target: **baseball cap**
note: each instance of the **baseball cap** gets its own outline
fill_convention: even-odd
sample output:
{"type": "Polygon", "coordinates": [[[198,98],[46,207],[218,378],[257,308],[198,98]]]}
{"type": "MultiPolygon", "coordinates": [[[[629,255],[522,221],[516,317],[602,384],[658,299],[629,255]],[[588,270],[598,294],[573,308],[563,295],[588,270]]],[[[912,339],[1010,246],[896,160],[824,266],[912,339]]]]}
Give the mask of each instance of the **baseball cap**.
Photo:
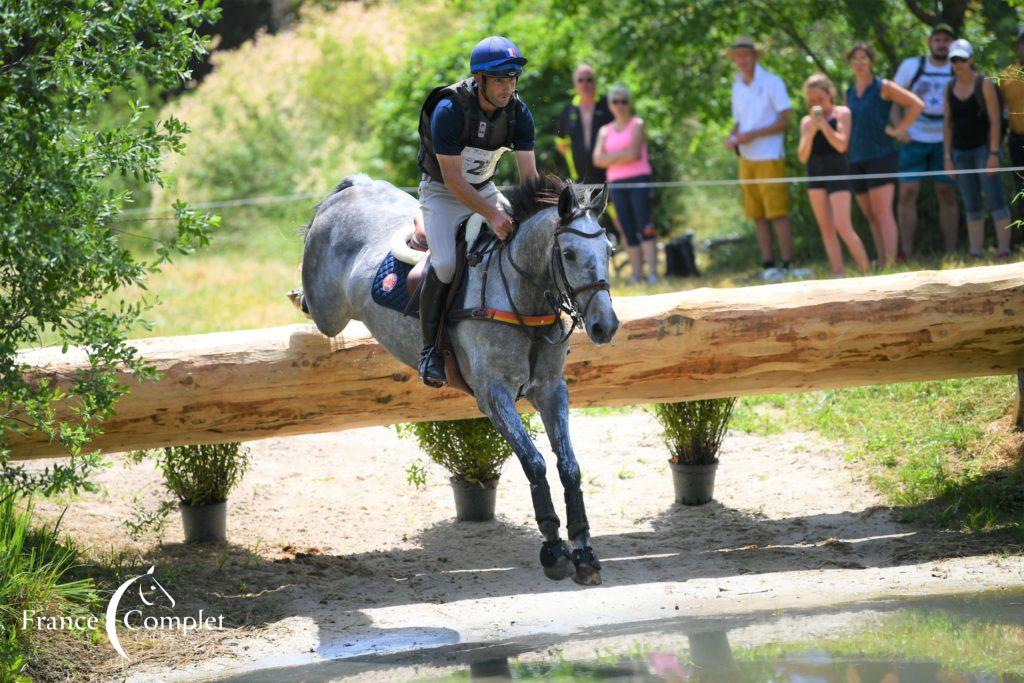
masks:
{"type": "Polygon", "coordinates": [[[948,55],[949,58],[959,57],[964,59],[968,59],[973,56],[973,47],[967,40],[961,39],[957,39],[951,43],[948,55]]]}
{"type": "Polygon", "coordinates": [[[952,27],[952,26],[947,23],[941,22],[934,25],[930,35],[934,36],[936,34],[940,32],[946,32],[950,37],[955,38],[957,37],[956,33],[952,27]]]}

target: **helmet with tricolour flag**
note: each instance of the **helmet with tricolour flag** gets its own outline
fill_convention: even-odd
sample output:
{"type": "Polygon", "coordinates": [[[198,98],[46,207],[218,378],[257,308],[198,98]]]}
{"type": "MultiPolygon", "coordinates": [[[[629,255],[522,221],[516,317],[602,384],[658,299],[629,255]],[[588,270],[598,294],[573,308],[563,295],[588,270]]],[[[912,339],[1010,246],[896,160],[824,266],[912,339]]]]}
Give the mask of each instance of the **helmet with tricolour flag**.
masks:
{"type": "Polygon", "coordinates": [[[480,73],[488,76],[501,77],[517,77],[522,73],[523,67],[528,61],[513,42],[503,36],[491,36],[480,41],[472,51],[470,61],[470,74],[480,73]]]}

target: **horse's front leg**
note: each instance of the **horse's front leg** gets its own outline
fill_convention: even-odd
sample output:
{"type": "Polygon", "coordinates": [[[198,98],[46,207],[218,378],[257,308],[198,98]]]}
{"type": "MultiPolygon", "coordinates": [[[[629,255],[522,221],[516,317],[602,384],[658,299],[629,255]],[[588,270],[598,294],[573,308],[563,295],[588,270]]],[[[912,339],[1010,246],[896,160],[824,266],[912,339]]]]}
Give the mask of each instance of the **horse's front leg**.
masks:
{"type": "Polygon", "coordinates": [[[509,444],[519,459],[530,485],[532,501],[538,526],[545,539],[540,552],[540,559],[545,575],[549,578],[557,580],[566,578],[570,571],[570,550],[567,543],[559,537],[560,521],[554,509],[546,476],[546,464],[543,456],[534,445],[515,408],[515,401],[509,389],[499,383],[489,383],[484,390],[476,392],[479,407],[509,444]]]}
{"type": "Polygon", "coordinates": [[[570,440],[568,426],[568,393],[566,384],[560,376],[557,380],[539,385],[530,393],[530,400],[540,413],[553,450],[556,454],[558,470],[564,491],[567,516],[567,533],[573,545],[572,560],[576,570],[573,576],[574,581],[586,585],[601,584],[600,563],[590,544],[589,525],[586,514],[581,485],[581,474],[570,440]]]}

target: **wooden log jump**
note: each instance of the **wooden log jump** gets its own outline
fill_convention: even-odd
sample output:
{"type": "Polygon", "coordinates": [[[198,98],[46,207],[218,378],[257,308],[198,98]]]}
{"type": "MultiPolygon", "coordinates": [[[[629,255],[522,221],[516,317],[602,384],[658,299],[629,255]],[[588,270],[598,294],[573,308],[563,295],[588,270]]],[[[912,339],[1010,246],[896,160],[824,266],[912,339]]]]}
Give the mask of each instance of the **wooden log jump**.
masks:
{"type": "MultiPolygon", "coordinates": [[[[1024,367],[1024,263],[952,270],[919,272],[839,280],[807,281],[729,289],[704,289],[614,300],[622,324],[612,344],[596,347],[580,331],[573,336],[565,370],[572,406],[610,406],[974,376],[1012,374],[1024,367]]],[[[164,373],[159,382],[137,384],[128,377],[132,388],[92,446],[107,452],[181,444],[237,441],[413,421],[466,418],[480,415],[472,399],[452,390],[432,390],[420,384],[415,371],[400,364],[356,323],[335,339],[325,338],[311,324],[134,341],[142,356],[164,373]]],[[[21,354],[40,374],[72,372],[86,361],[82,350],[51,347],[21,354]]],[[[43,436],[8,435],[16,459],[50,457],[64,455],[59,445],[46,442],[43,436]]]]}

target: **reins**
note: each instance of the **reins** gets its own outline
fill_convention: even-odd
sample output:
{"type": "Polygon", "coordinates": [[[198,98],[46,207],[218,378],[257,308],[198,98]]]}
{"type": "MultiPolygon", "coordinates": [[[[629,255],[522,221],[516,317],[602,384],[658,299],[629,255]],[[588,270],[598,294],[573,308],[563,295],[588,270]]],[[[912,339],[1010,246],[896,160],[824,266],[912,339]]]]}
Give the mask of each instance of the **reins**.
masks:
{"type": "Polygon", "coordinates": [[[473,252],[470,258],[470,265],[476,266],[486,257],[483,273],[479,308],[473,310],[469,317],[473,319],[495,319],[488,315],[485,300],[488,277],[493,257],[497,253],[498,269],[503,289],[516,321],[514,325],[530,337],[527,329],[533,326],[526,319],[539,316],[525,316],[520,312],[513,299],[508,279],[504,269],[505,259],[523,280],[542,293],[555,318],[550,325],[561,321],[561,313],[567,314],[573,322],[567,332],[561,324],[562,336],[554,341],[546,334],[541,337],[548,344],[557,345],[566,341],[576,328],[585,326],[585,317],[597,291],[607,291],[611,288],[607,280],[601,279],[573,288],[566,274],[559,236],[568,233],[590,239],[606,236],[604,229],[589,233],[570,227],[571,223],[585,215],[589,209],[581,207],[560,222],[553,234],[554,239],[549,266],[554,291],[539,284],[522,268],[516,263],[512,255],[511,242],[518,232],[518,228],[508,240],[502,241],[492,234],[485,249],[473,252]],[[594,291],[581,311],[577,297],[587,291],[594,291]]]}

